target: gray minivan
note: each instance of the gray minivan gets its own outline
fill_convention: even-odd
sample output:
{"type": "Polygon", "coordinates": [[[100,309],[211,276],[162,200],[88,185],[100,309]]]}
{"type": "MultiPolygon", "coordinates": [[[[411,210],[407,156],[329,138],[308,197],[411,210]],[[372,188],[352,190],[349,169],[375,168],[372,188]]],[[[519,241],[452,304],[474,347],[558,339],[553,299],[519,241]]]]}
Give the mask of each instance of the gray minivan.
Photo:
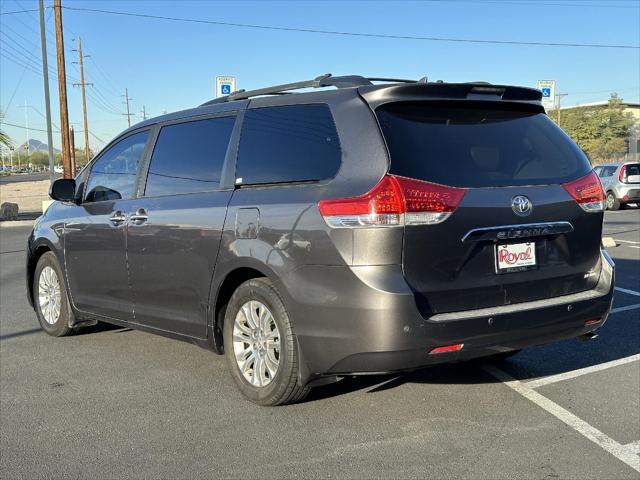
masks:
{"type": "Polygon", "coordinates": [[[591,335],[604,324],[612,303],[614,263],[600,246],[605,194],[584,153],[544,114],[539,90],[481,83],[451,83],[324,75],[313,80],[232,94],[191,109],[144,121],[119,135],[75,178],[55,181],[50,194],[56,201],[37,222],[28,241],[27,292],[43,330],[54,336],[64,336],[99,320],[185,340],[226,355],[231,374],[245,397],[261,405],[275,405],[300,401],[311,388],[350,375],[408,371],[429,365],[494,355],[505,357],[526,347],[566,338],[591,335]]]}

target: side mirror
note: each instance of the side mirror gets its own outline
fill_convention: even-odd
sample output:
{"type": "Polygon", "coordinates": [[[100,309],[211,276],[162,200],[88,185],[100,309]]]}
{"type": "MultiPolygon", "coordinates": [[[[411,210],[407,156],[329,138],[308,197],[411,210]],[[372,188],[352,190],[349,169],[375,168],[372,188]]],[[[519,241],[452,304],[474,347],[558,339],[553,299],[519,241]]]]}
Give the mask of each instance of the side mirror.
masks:
{"type": "Polygon", "coordinates": [[[59,179],[54,181],[50,189],[49,196],[54,200],[65,202],[71,202],[75,201],[76,184],[74,179],[59,179]]]}

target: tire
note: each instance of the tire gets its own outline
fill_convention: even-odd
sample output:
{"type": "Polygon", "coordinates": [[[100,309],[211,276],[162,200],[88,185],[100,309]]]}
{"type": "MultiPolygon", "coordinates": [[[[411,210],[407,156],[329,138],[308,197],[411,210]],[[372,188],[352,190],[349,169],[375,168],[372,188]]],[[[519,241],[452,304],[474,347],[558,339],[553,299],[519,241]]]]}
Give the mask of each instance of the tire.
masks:
{"type": "Polygon", "coordinates": [[[73,320],[73,314],[71,310],[63,275],[57,258],[53,252],[46,252],[39,259],[34,273],[33,290],[34,307],[40,324],[43,330],[48,334],[55,337],[63,337],[72,333],[73,329],[69,326],[73,320]],[[47,299],[54,299],[48,302],[47,299]]]}
{"type": "Polygon", "coordinates": [[[310,387],[300,384],[298,376],[300,365],[297,341],[293,333],[288,313],[280,294],[271,281],[264,277],[247,281],[240,285],[232,296],[226,310],[223,329],[224,349],[230,373],[242,394],[249,400],[259,405],[266,406],[283,405],[300,401],[310,392],[310,387]],[[241,362],[245,370],[241,371],[241,362]]]}
{"type": "Polygon", "coordinates": [[[619,210],[621,207],[620,201],[615,197],[614,193],[610,191],[610,192],[607,193],[606,201],[608,210],[619,210]]]}

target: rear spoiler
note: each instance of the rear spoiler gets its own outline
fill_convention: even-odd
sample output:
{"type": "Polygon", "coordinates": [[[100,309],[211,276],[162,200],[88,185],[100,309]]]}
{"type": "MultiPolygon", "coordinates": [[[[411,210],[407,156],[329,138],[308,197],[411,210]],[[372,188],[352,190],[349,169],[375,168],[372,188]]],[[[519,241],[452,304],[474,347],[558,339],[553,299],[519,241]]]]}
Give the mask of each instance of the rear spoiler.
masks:
{"type": "Polygon", "coordinates": [[[539,90],[532,88],[501,85],[494,85],[486,83],[439,83],[416,83],[397,85],[383,85],[363,86],[358,88],[360,95],[370,104],[373,109],[385,103],[400,101],[438,100],[461,100],[490,101],[527,104],[543,110],[541,104],[542,94],[539,90]]]}

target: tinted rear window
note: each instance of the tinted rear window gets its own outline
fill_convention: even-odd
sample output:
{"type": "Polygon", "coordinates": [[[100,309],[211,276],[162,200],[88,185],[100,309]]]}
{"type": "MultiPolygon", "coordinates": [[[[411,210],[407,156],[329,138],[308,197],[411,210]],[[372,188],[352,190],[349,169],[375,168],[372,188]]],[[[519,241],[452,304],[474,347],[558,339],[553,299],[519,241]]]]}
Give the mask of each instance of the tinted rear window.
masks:
{"type": "Polygon", "coordinates": [[[632,176],[640,176],[640,164],[627,164],[626,167],[626,171],[627,177],[632,176]]]}
{"type": "Polygon", "coordinates": [[[236,171],[236,178],[242,178],[242,185],[323,180],[334,177],[341,163],[341,152],[337,132],[328,105],[313,104],[250,109],[245,113],[239,149],[236,171]]]}
{"type": "Polygon", "coordinates": [[[162,127],[155,145],[148,172],[145,196],[159,196],[214,191],[218,189],[222,170],[229,141],[235,122],[235,115],[170,125],[162,127]]]}
{"type": "Polygon", "coordinates": [[[485,187],[530,185],[563,183],[585,175],[592,169],[589,161],[579,148],[544,114],[540,113],[493,109],[477,105],[472,108],[468,105],[436,104],[420,102],[386,104],[376,111],[391,157],[390,173],[452,186],[465,187],[485,187]]]}

